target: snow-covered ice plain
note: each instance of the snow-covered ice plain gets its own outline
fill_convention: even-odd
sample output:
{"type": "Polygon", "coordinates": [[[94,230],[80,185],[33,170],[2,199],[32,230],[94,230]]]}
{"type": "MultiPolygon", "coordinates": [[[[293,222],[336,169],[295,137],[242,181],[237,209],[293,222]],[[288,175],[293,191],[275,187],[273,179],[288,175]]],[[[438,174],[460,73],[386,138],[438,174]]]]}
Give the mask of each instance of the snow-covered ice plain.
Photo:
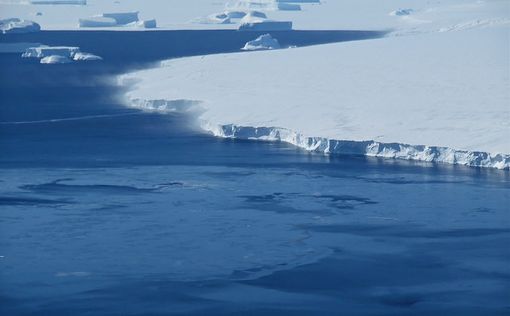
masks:
{"type": "Polygon", "coordinates": [[[306,149],[332,154],[364,154],[372,156],[431,161],[506,169],[510,168],[510,41],[510,4],[506,1],[445,1],[428,5],[426,1],[416,1],[413,9],[389,10],[388,4],[368,6],[370,15],[354,4],[352,8],[326,3],[320,6],[325,19],[343,9],[350,12],[360,20],[371,20],[375,11],[381,15],[370,28],[392,28],[392,32],[382,39],[245,55],[223,55],[175,60],[163,63],[162,67],[129,74],[139,82],[129,95],[132,100],[194,100],[200,102],[203,110],[199,118],[204,129],[218,136],[284,141],[306,149]],[[396,21],[384,25],[387,16],[396,21]]]}
{"type": "Polygon", "coordinates": [[[510,175],[508,165],[509,3],[505,1],[318,1],[117,0],[49,1],[36,5],[26,1],[0,0],[0,19],[18,18],[38,24],[42,30],[0,33],[0,315],[505,315],[509,309],[510,277],[510,175]],[[291,21],[293,30],[237,31],[245,20],[291,21]],[[106,26],[80,27],[79,20],[93,17],[112,18],[130,18],[106,26]],[[155,20],[157,28],[146,29],[137,22],[155,20]]]}

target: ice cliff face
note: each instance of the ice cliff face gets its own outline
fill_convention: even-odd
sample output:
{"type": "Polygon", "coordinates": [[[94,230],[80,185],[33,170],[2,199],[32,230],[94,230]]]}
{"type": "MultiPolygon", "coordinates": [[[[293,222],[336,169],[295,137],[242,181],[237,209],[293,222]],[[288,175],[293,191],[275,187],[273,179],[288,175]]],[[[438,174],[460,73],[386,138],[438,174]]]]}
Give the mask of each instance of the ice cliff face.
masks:
{"type": "Polygon", "coordinates": [[[219,137],[241,139],[261,140],[268,141],[279,141],[291,144],[308,151],[327,154],[342,155],[363,155],[373,157],[392,158],[419,161],[445,163],[475,167],[480,167],[502,169],[510,169],[510,155],[468,151],[456,150],[452,148],[432,146],[403,144],[399,143],[384,143],[370,140],[368,141],[361,141],[341,140],[306,136],[294,131],[282,128],[274,127],[250,127],[231,125],[219,125],[215,126],[207,123],[202,127],[219,137]]]}
{"type": "MultiPolygon", "coordinates": [[[[332,155],[354,155],[439,163],[445,163],[475,167],[503,169],[510,170],[510,154],[489,153],[480,151],[473,151],[457,150],[453,148],[437,146],[417,145],[398,143],[387,143],[370,140],[362,141],[335,139],[320,137],[311,137],[289,129],[278,127],[264,127],[242,126],[231,124],[222,125],[206,121],[202,121],[200,125],[203,130],[217,137],[237,139],[284,142],[298,147],[307,151],[332,155]]],[[[194,113],[198,116],[204,111],[200,107],[201,102],[194,100],[166,100],[162,99],[152,100],[137,99],[130,99],[130,107],[137,108],[145,111],[165,113],[194,113]]]]}

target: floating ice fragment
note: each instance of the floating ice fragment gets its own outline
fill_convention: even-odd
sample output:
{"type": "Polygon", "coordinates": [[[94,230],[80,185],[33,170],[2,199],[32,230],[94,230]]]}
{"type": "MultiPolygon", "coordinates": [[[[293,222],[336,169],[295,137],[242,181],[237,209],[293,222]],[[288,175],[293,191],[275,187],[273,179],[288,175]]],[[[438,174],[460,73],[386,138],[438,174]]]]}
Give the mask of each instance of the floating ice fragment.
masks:
{"type": "Polygon", "coordinates": [[[242,49],[243,50],[251,51],[256,50],[262,50],[279,49],[280,47],[280,43],[269,34],[265,34],[260,36],[256,39],[248,42],[245,45],[242,49]]]}
{"type": "Polygon", "coordinates": [[[74,55],[73,60],[78,61],[93,61],[102,60],[102,57],[92,54],[88,53],[78,52],[75,54],[74,55]]]}
{"type": "Polygon", "coordinates": [[[148,20],[144,20],[138,21],[138,25],[141,27],[148,28],[155,28],[157,27],[157,23],[155,19],[152,19],[148,20]]]}
{"type": "Polygon", "coordinates": [[[67,58],[71,58],[80,51],[79,47],[53,46],[55,47],[45,46],[41,46],[37,47],[31,47],[27,49],[22,55],[22,57],[27,58],[42,58],[55,55],[62,56],[67,58]]]}
{"type": "Polygon", "coordinates": [[[36,32],[40,31],[40,25],[34,22],[29,20],[25,20],[17,18],[11,18],[5,19],[0,20],[0,33],[4,34],[11,33],[25,33],[36,32]]]}

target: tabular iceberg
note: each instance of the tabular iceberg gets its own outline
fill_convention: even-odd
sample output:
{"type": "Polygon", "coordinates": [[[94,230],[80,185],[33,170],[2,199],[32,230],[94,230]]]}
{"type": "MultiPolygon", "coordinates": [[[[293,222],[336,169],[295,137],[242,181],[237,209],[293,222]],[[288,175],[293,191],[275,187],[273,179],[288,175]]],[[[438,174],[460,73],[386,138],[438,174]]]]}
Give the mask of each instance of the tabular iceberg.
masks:
{"type": "Polygon", "coordinates": [[[0,20],[0,33],[4,34],[13,33],[24,33],[37,32],[41,29],[39,24],[32,21],[15,18],[6,19],[0,20]]]}

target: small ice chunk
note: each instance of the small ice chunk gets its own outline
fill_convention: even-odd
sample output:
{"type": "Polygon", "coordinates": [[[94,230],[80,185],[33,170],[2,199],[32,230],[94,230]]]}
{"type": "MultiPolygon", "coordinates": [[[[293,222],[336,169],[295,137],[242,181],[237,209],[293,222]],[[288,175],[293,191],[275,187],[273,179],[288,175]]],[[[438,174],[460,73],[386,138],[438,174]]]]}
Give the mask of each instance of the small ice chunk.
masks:
{"type": "Polygon", "coordinates": [[[260,36],[257,39],[250,41],[246,43],[242,50],[252,51],[257,50],[264,50],[279,49],[280,47],[280,43],[269,34],[265,34],[260,36]]]}
{"type": "Polygon", "coordinates": [[[74,55],[80,51],[80,47],[53,46],[55,47],[46,46],[42,46],[38,47],[31,47],[25,50],[21,57],[28,58],[41,58],[48,57],[53,55],[57,55],[62,56],[68,58],[73,58],[74,55]]]}
{"type": "Polygon", "coordinates": [[[142,20],[138,21],[138,25],[141,27],[148,28],[155,28],[157,27],[157,23],[155,19],[152,19],[148,20],[142,20]]]}
{"type": "Polygon", "coordinates": [[[78,61],[95,61],[102,60],[102,57],[93,54],[81,52],[78,52],[74,54],[73,59],[73,60],[78,61]]]}
{"type": "Polygon", "coordinates": [[[390,16],[406,16],[411,14],[415,11],[414,10],[409,8],[405,9],[400,8],[397,10],[395,10],[389,13],[390,16]]]}
{"type": "Polygon", "coordinates": [[[41,59],[40,62],[42,64],[65,64],[73,62],[68,57],[59,55],[51,55],[41,59]]]}
{"type": "Polygon", "coordinates": [[[34,22],[29,20],[25,20],[17,18],[11,18],[5,19],[0,20],[0,33],[4,34],[11,33],[25,33],[36,32],[40,31],[40,25],[34,22]]]}

